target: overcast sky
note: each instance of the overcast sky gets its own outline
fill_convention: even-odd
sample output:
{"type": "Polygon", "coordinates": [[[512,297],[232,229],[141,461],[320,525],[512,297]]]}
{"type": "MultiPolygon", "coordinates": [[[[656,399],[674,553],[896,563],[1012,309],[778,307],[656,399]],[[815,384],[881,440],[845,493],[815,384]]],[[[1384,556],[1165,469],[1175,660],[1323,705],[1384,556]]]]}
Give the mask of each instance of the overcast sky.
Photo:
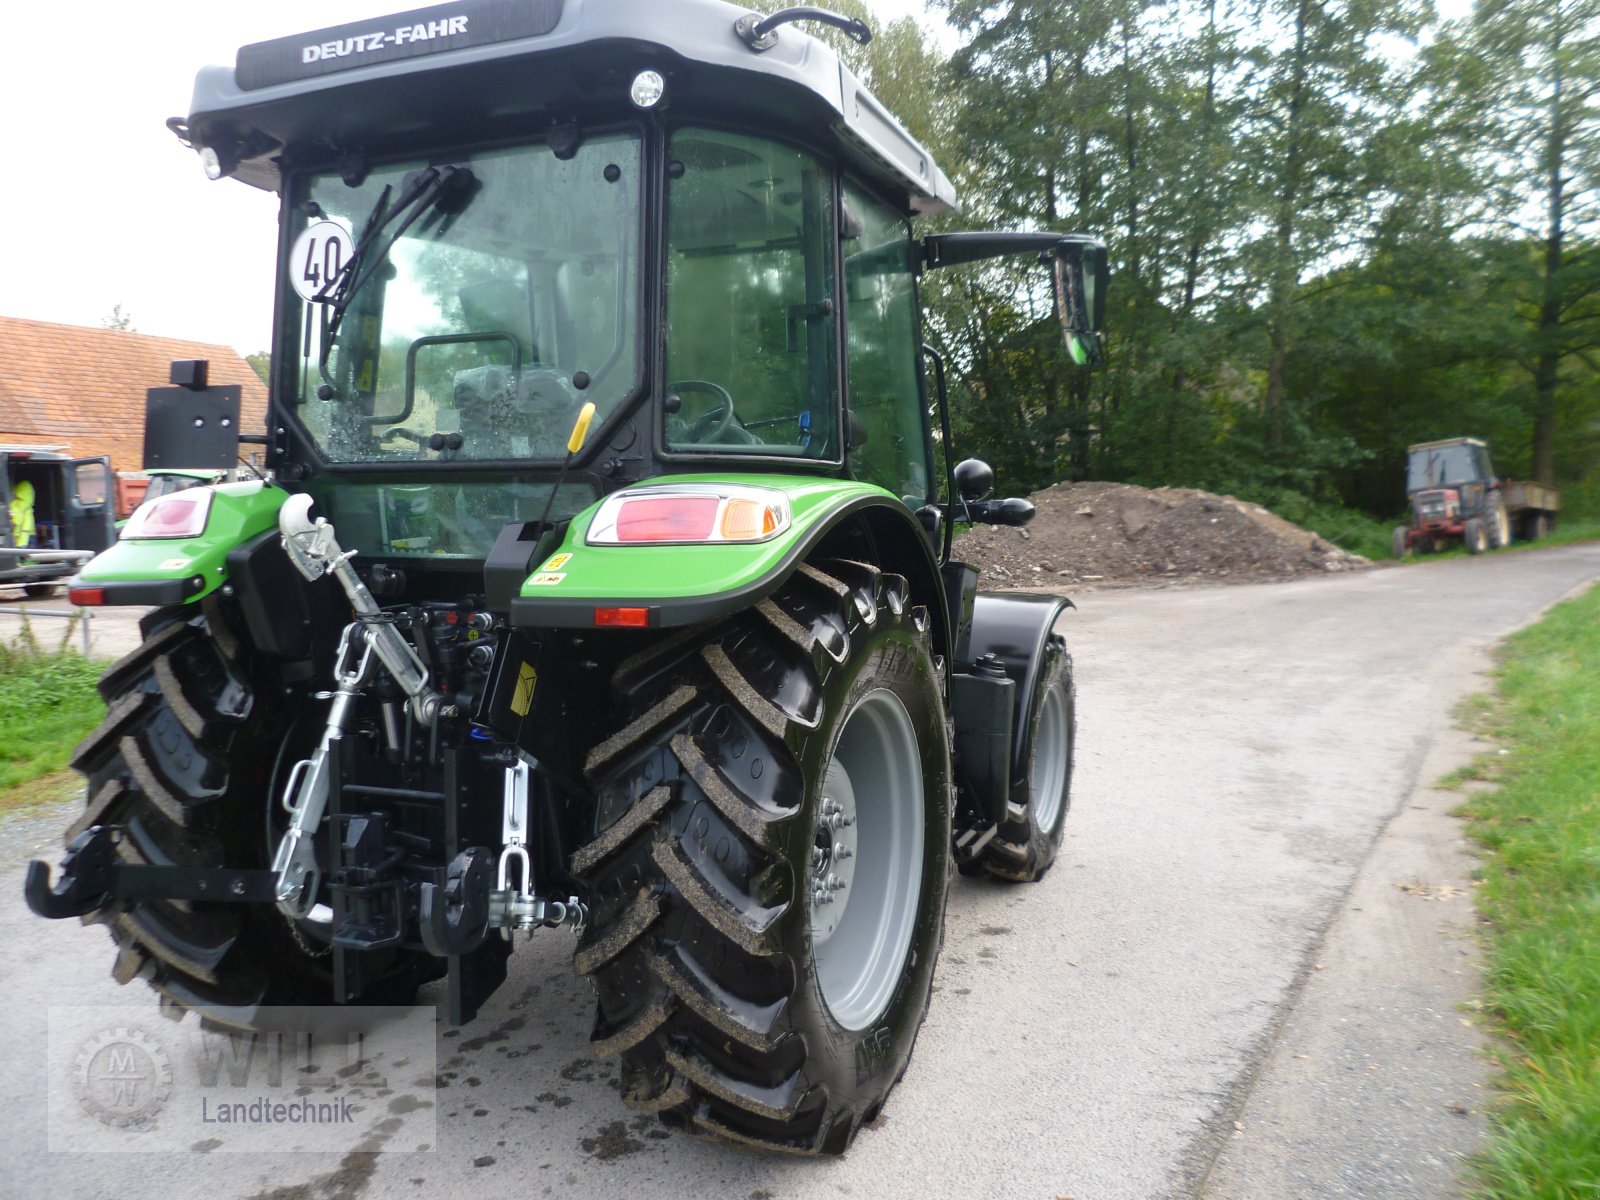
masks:
{"type": "MultiPolygon", "coordinates": [[[[232,345],[243,353],[266,348],[270,337],[276,216],[274,197],[233,181],[206,180],[197,159],[163,126],[167,117],[187,114],[195,71],[204,64],[231,64],[240,45],[422,6],[414,0],[278,0],[255,6],[224,0],[80,0],[68,3],[10,0],[0,23],[0,142],[7,171],[0,188],[0,315],[98,327],[119,304],[140,332],[232,345]]],[[[922,0],[868,0],[886,19],[923,12],[922,0]]]]}

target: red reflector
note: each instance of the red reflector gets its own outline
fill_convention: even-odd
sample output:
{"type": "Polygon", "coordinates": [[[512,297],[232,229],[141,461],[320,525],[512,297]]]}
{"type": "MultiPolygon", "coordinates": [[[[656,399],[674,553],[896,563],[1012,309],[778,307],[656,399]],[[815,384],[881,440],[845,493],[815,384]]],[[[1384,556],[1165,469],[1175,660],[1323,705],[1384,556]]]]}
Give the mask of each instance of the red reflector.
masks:
{"type": "Polygon", "coordinates": [[[594,624],[598,627],[629,627],[644,628],[649,626],[649,609],[642,607],[596,607],[594,611],[594,624]]]}
{"type": "Polygon", "coordinates": [[[713,534],[721,499],[716,496],[664,496],[629,499],[621,506],[616,525],[617,539],[622,542],[680,541],[706,540],[713,534]]]}
{"type": "Polygon", "coordinates": [[[80,606],[101,606],[105,604],[105,588],[75,587],[68,590],[69,603],[80,606]]]}

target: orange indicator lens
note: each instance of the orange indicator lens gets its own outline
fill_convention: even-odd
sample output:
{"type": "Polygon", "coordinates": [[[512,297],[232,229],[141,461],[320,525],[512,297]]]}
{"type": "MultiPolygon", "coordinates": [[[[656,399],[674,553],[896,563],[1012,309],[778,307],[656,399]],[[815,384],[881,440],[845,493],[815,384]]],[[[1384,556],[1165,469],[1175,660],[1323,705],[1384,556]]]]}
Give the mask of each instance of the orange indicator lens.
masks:
{"type": "Polygon", "coordinates": [[[721,533],[723,538],[730,541],[755,540],[771,534],[777,529],[777,519],[770,505],[753,499],[733,498],[727,504],[721,519],[721,533]]]}

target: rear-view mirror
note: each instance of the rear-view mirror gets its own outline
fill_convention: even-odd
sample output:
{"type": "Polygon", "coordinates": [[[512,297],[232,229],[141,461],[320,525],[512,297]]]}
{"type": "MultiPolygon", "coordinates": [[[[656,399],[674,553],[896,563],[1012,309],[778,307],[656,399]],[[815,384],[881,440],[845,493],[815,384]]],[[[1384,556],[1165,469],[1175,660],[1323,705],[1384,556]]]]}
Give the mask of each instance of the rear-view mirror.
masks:
{"type": "Polygon", "coordinates": [[[931,235],[922,241],[923,266],[928,269],[978,262],[1004,256],[1036,253],[1041,263],[1051,266],[1055,299],[1069,356],[1079,365],[1098,365],[1103,359],[1102,331],[1110,272],[1106,244],[1098,237],[1083,234],[1065,235],[1048,232],[965,232],[931,235]]]}
{"type": "Polygon", "coordinates": [[[1102,358],[1102,337],[1106,296],[1109,279],[1109,264],[1105,244],[1094,238],[1062,238],[1051,251],[1054,287],[1066,347],[1074,362],[1080,365],[1094,365],[1102,358]]]}

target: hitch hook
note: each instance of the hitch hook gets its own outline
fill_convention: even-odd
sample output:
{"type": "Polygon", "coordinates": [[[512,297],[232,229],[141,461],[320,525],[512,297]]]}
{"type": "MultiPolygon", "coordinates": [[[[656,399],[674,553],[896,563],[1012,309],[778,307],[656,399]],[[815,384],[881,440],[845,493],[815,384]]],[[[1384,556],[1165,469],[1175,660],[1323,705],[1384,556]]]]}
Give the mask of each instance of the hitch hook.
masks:
{"type": "Polygon", "coordinates": [[[28,864],[24,882],[24,896],[29,907],[36,915],[49,919],[61,919],[84,915],[100,907],[109,899],[113,884],[113,869],[115,862],[114,840],[108,827],[96,825],[78,834],[69,845],[60,865],[60,879],[53,886],[50,881],[50,866],[35,859],[28,864]]]}
{"type": "Polygon", "coordinates": [[[489,900],[491,873],[488,850],[475,846],[458,854],[448,867],[444,884],[422,883],[419,897],[419,929],[423,943],[432,955],[444,957],[469,953],[483,943],[489,932],[489,900]]]}

